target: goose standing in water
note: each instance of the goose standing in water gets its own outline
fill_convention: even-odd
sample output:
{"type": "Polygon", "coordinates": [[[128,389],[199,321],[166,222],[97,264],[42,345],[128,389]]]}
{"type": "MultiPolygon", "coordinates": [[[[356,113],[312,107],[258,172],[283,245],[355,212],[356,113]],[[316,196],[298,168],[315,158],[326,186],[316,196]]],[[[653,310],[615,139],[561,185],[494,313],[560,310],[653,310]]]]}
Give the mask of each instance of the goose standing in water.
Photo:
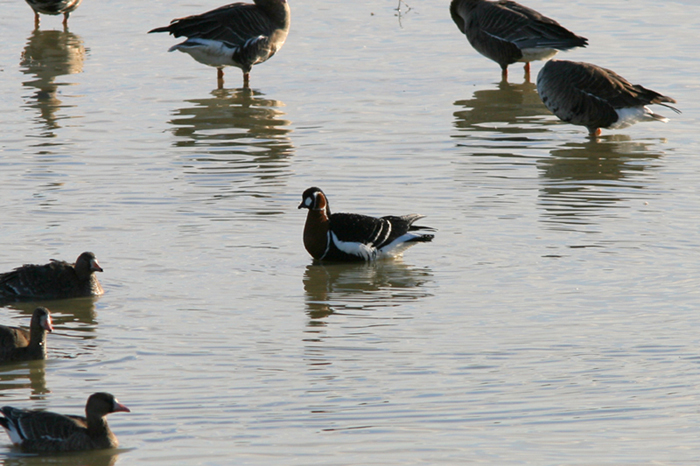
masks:
{"type": "Polygon", "coordinates": [[[537,78],[537,90],[544,104],[554,115],[566,122],[587,127],[591,136],[599,136],[602,128],[613,129],[621,129],[641,121],[655,121],[668,122],[667,118],[653,112],[646,105],[655,104],[661,105],[680,113],[677,109],[666,103],[677,103],[674,99],[630,82],[613,71],[592,64],[559,60],[549,60],[540,71],[537,78]]]}
{"type": "Polygon", "coordinates": [[[227,5],[205,13],[173,20],[170,25],[153,29],[148,33],[167,32],[176,37],[185,36],[187,40],[170,48],[169,52],[176,50],[187,53],[198,62],[217,68],[217,83],[219,88],[223,88],[223,68],[228,65],[240,68],[243,73],[243,88],[249,88],[249,74],[253,66],[269,59],[282,47],[287,37],[290,25],[290,9],[286,0],[254,0],[254,4],[236,3],[227,5]]]}
{"type": "Polygon", "coordinates": [[[78,8],[82,0],[25,0],[34,11],[35,15],[35,29],[38,29],[40,24],[40,14],[53,15],[57,15],[64,14],[63,27],[67,28],[68,17],[71,12],[78,8]]]}
{"type": "Polygon", "coordinates": [[[502,79],[507,79],[507,66],[516,62],[525,62],[526,77],[529,81],[530,61],[550,59],[559,50],[567,50],[577,47],[585,47],[589,41],[585,38],[577,35],[560,25],[554,20],[543,15],[536,11],[510,0],[489,1],[485,0],[452,0],[450,7],[451,16],[461,32],[465,34],[471,45],[481,54],[499,64],[502,70],[502,79]]]}

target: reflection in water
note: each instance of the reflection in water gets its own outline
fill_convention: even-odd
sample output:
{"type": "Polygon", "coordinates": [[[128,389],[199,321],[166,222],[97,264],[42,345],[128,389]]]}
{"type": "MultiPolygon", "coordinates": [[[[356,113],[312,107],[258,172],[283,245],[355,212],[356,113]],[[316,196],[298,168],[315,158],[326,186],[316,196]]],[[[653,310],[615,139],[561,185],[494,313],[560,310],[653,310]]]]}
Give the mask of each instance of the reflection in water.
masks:
{"type": "Polygon", "coordinates": [[[116,464],[119,457],[120,450],[100,450],[76,453],[66,453],[46,455],[32,455],[22,454],[18,448],[13,448],[10,454],[3,458],[2,466],[32,466],[45,465],[49,464],[53,466],[112,466],[116,464]]]}
{"type": "Polygon", "coordinates": [[[520,84],[512,84],[502,80],[496,89],[484,89],[475,91],[472,99],[455,101],[454,105],[465,109],[454,112],[455,126],[460,132],[453,137],[460,138],[470,137],[479,138],[488,137],[491,131],[506,134],[515,134],[541,132],[546,131],[546,127],[542,126],[541,116],[552,116],[542,103],[537,93],[535,84],[528,82],[520,84]]]}
{"type": "Polygon", "coordinates": [[[363,310],[395,306],[432,295],[421,287],[431,280],[432,275],[429,269],[409,266],[398,260],[367,263],[342,263],[329,265],[313,264],[307,266],[303,279],[309,316],[312,320],[309,326],[324,325],[320,320],[332,314],[343,314],[350,310],[363,310]]]}
{"type": "Polygon", "coordinates": [[[432,270],[408,266],[399,260],[368,263],[355,263],[324,265],[314,263],[306,267],[303,280],[309,319],[304,337],[305,362],[308,366],[307,395],[314,397],[318,401],[310,403],[310,414],[325,426],[324,431],[370,428],[376,419],[360,415],[361,419],[353,415],[359,407],[366,414],[367,400],[382,400],[383,394],[372,382],[371,373],[384,373],[384,367],[373,366],[367,360],[373,351],[384,351],[391,340],[393,332],[387,332],[387,325],[392,326],[411,316],[400,316],[395,309],[381,311],[415,302],[432,295],[425,286],[433,281],[432,270]],[[366,381],[370,395],[358,397],[358,392],[354,389],[348,399],[341,399],[348,390],[344,384],[350,379],[359,377],[366,381]]]}
{"type": "Polygon", "coordinates": [[[24,82],[23,85],[36,90],[31,99],[27,102],[26,107],[39,109],[40,118],[45,128],[45,132],[41,137],[55,137],[54,130],[60,127],[56,113],[59,108],[67,108],[72,106],[63,105],[61,100],[57,98],[59,86],[71,85],[71,83],[56,83],[55,79],[59,76],[73,74],[82,72],[86,51],[81,38],[75,34],[65,31],[45,30],[34,30],[28,40],[22,55],[20,64],[23,74],[34,75],[36,79],[24,82]]]}
{"type": "Polygon", "coordinates": [[[649,182],[642,177],[642,172],[650,165],[649,161],[660,158],[662,154],[652,153],[649,148],[652,144],[632,140],[626,135],[610,135],[610,136],[584,142],[567,143],[561,148],[552,150],[549,158],[542,159],[537,163],[543,178],[540,201],[545,219],[559,224],[580,225],[596,223],[592,218],[598,217],[601,211],[616,207],[621,200],[640,196],[639,191],[645,189],[649,182]],[[630,191],[637,193],[629,197],[630,191]]]}
{"type": "MultiPolygon", "coordinates": [[[[72,326],[71,323],[79,323],[75,330],[79,330],[92,332],[92,328],[95,324],[95,304],[99,299],[99,297],[84,297],[86,298],[63,299],[59,300],[37,301],[15,302],[6,304],[7,307],[21,311],[21,314],[31,317],[35,309],[40,306],[44,306],[50,310],[54,326],[72,326]]],[[[93,338],[87,335],[86,338],[93,338]]]]}
{"type": "Polygon", "coordinates": [[[188,100],[189,106],[176,111],[170,123],[174,126],[175,147],[195,149],[182,161],[187,175],[195,175],[191,180],[196,186],[213,187],[219,192],[224,191],[231,195],[241,191],[249,196],[266,195],[263,191],[273,188],[277,191],[290,174],[288,157],[294,153],[294,147],[288,135],[291,131],[290,121],[283,119],[284,113],[279,109],[285,105],[279,101],[264,98],[262,93],[250,90],[216,89],[211,98],[188,100]]]}
{"type": "Polygon", "coordinates": [[[46,385],[45,372],[46,360],[32,360],[34,361],[17,362],[9,363],[0,365],[0,393],[5,390],[29,389],[31,398],[38,395],[43,395],[50,392],[46,385]]]}

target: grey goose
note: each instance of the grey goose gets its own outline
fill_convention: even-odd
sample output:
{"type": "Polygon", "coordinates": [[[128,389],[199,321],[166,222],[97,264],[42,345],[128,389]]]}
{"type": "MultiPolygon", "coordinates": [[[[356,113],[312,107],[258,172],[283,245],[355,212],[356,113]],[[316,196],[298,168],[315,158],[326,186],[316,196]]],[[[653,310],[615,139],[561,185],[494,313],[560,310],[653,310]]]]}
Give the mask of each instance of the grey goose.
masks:
{"type": "Polygon", "coordinates": [[[129,408],[119,403],[115,397],[109,393],[99,392],[91,395],[87,401],[85,410],[86,416],[64,415],[48,411],[20,409],[8,406],[2,407],[0,411],[4,417],[0,417],[0,426],[5,428],[12,442],[24,452],[35,453],[61,452],[116,448],[119,444],[116,437],[109,427],[105,418],[108,414],[116,412],[130,412],[129,408]]]}
{"type": "Polygon", "coordinates": [[[534,10],[510,0],[489,1],[485,0],[452,0],[450,7],[451,16],[461,32],[465,34],[471,45],[481,54],[499,64],[502,70],[502,79],[507,79],[507,66],[516,62],[525,62],[525,75],[529,77],[531,61],[548,59],[555,55],[558,50],[567,50],[577,47],[585,47],[588,42],[586,38],[577,35],[562,26],[554,20],[545,16],[534,10]]]}
{"type": "Polygon", "coordinates": [[[283,46],[288,34],[290,25],[290,9],[286,0],[254,0],[254,4],[238,3],[229,4],[205,13],[173,20],[168,26],[153,29],[148,33],[167,32],[176,37],[184,36],[188,39],[171,47],[168,52],[178,50],[188,54],[198,62],[217,68],[217,83],[219,88],[223,88],[223,68],[228,65],[240,68],[243,73],[243,88],[249,88],[249,76],[252,66],[267,61],[283,46]]]}
{"type": "Polygon", "coordinates": [[[20,328],[0,325],[0,362],[10,362],[42,359],[46,359],[46,333],[53,331],[52,321],[49,310],[44,307],[38,307],[34,312],[30,324],[30,328],[28,331],[20,328]]]}
{"type": "Polygon", "coordinates": [[[103,271],[96,258],[92,252],[83,252],[73,264],[63,261],[53,260],[47,264],[41,265],[27,264],[8,272],[0,274],[0,301],[62,299],[103,295],[104,291],[94,273],[103,271]]]}
{"type": "Polygon", "coordinates": [[[64,28],[67,28],[68,19],[71,12],[78,8],[82,0],[25,0],[34,11],[35,15],[35,28],[39,28],[40,20],[40,14],[51,15],[57,15],[64,14],[63,24],[64,28]]]}
{"type": "Polygon", "coordinates": [[[560,119],[571,124],[585,126],[591,136],[599,136],[602,128],[620,129],[642,121],[653,121],[668,122],[667,118],[653,112],[647,105],[656,104],[667,107],[678,113],[681,112],[667,103],[677,103],[671,98],[637,84],[633,84],[613,71],[593,64],[560,60],[549,60],[540,71],[537,78],[537,90],[545,106],[560,119]]]}

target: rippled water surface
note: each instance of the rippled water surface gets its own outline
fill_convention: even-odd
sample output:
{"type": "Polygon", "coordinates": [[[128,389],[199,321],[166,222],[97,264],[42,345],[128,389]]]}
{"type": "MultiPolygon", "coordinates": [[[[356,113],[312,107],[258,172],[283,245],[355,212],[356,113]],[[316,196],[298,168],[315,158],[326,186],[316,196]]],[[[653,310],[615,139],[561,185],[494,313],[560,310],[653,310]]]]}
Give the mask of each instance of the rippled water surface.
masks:
{"type": "MultiPolygon", "coordinates": [[[[23,456],[0,436],[0,462],[7,465],[59,464],[354,465],[459,464],[696,464],[700,458],[700,134],[698,124],[700,7],[693,1],[527,1],[529,5],[589,39],[591,46],[559,55],[612,68],[627,78],[677,99],[681,115],[666,110],[669,124],[640,124],[590,140],[584,128],[562,123],[547,111],[517,64],[502,83],[498,66],[475,52],[453,24],[446,1],[291,1],[292,28],[283,50],[251,72],[252,91],[244,91],[239,70],[227,70],[225,89],[216,90],[216,72],[179,53],[167,53],[175,38],[145,33],[177,17],[203,12],[221,4],[200,1],[83,1],[64,32],[59,17],[45,17],[35,32],[31,9],[21,0],[1,0],[3,43],[0,55],[0,271],[53,258],[73,261],[84,250],[94,251],[105,271],[99,277],[106,292],[103,298],[48,302],[57,329],[48,337],[49,359],[0,367],[0,404],[79,414],[89,393],[109,390],[133,411],[109,416],[122,445],[118,452],[38,458],[23,456]],[[420,212],[437,232],[433,243],[414,246],[401,261],[372,264],[319,265],[312,263],[300,240],[306,212],[297,209],[303,189],[323,187],[334,210],[380,215],[420,212]]],[[[36,302],[3,306],[0,324],[27,325],[36,302]]]]}

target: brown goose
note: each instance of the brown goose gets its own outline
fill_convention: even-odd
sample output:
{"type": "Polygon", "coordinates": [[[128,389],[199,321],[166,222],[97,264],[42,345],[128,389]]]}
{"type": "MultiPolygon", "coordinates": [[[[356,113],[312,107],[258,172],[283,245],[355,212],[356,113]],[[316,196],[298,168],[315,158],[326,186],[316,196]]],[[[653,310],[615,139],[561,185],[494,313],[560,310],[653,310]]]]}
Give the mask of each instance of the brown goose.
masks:
{"type": "Polygon", "coordinates": [[[46,332],[53,332],[52,322],[49,310],[44,307],[38,307],[34,312],[32,317],[29,331],[15,327],[11,327],[0,325],[0,362],[23,361],[29,360],[46,359],[46,332]]]}
{"type": "Polygon", "coordinates": [[[25,265],[6,273],[0,274],[0,301],[40,299],[44,300],[53,299],[60,299],[103,295],[104,291],[94,273],[103,271],[92,252],[84,252],[78,258],[75,264],[53,260],[49,263],[44,265],[25,265]]]}
{"type": "Polygon", "coordinates": [[[680,111],[665,103],[677,103],[674,99],[645,88],[640,85],[634,85],[613,71],[592,64],[559,60],[550,60],[539,72],[537,80],[538,93],[546,107],[559,118],[566,122],[587,127],[591,136],[601,135],[601,128],[616,129],[624,128],[641,121],[656,121],[667,122],[668,119],[653,112],[645,105],[656,104],[662,105],[680,113],[680,111]]]}
{"type": "Polygon", "coordinates": [[[33,453],[79,451],[114,448],[118,447],[118,440],[109,428],[105,418],[107,414],[117,412],[130,412],[129,408],[119,403],[115,397],[108,393],[94,393],[88,399],[86,405],[86,417],[73,415],[63,415],[51,412],[36,410],[25,410],[7,406],[0,408],[4,417],[0,417],[0,425],[5,428],[12,442],[24,451],[33,453]]]}
{"type": "Polygon", "coordinates": [[[40,23],[40,14],[53,15],[57,15],[64,14],[63,27],[67,28],[68,17],[71,12],[78,8],[82,0],[25,0],[35,12],[35,28],[38,28],[40,23]]]}
{"type": "Polygon", "coordinates": [[[169,26],[153,29],[148,33],[167,32],[176,37],[186,36],[187,40],[170,48],[169,52],[176,50],[189,54],[198,62],[217,68],[217,81],[219,89],[223,87],[223,66],[235,66],[243,70],[244,88],[249,88],[249,74],[253,66],[269,59],[282,47],[287,37],[290,25],[290,9],[286,0],[254,0],[254,4],[236,3],[224,6],[205,13],[173,20],[169,26]]]}
{"type": "Polygon", "coordinates": [[[485,0],[452,0],[450,7],[451,16],[461,32],[465,33],[471,45],[481,54],[499,64],[502,69],[502,78],[507,80],[507,66],[516,62],[525,62],[525,73],[529,77],[530,69],[530,61],[550,59],[559,50],[567,50],[577,47],[585,47],[588,42],[586,38],[577,35],[563,27],[554,20],[544,16],[536,11],[510,0],[489,1],[485,0]]]}

